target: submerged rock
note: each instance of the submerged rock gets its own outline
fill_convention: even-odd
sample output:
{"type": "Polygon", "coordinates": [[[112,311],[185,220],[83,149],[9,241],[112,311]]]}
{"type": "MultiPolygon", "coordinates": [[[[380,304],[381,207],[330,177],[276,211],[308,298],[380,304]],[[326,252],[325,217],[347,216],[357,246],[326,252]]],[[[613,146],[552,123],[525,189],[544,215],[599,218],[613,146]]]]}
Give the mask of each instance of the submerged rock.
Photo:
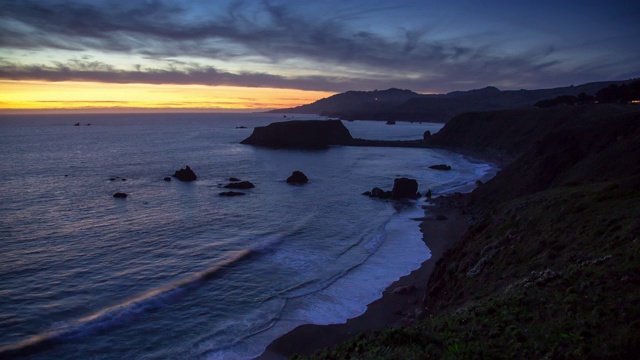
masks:
{"type": "Polygon", "coordinates": [[[228,192],[223,192],[219,193],[219,196],[228,196],[226,197],[239,196],[246,195],[246,194],[242,192],[230,191],[226,191],[228,192]]]}
{"type": "Polygon", "coordinates": [[[168,182],[171,181],[171,177],[164,177],[164,179],[163,180],[168,182]]]}
{"type": "Polygon", "coordinates": [[[237,182],[233,182],[228,184],[224,186],[224,188],[237,189],[248,189],[255,188],[254,184],[248,181],[241,181],[237,182]]]}
{"type": "Polygon", "coordinates": [[[116,198],[123,198],[121,199],[127,198],[128,194],[121,192],[117,192],[113,194],[113,197],[116,198]]]}
{"type": "Polygon", "coordinates": [[[439,164],[437,165],[433,165],[428,168],[430,168],[436,170],[448,171],[452,169],[451,166],[443,164],[439,164]]]}
{"type": "Polygon", "coordinates": [[[290,184],[304,184],[308,182],[308,179],[306,175],[300,171],[294,171],[291,176],[287,178],[286,182],[290,184]]]}
{"type": "Polygon", "coordinates": [[[178,179],[178,180],[187,182],[194,181],[198,178],[191,168],[187,165],[184,169],[176,170],[173,176],[173,177],[178,179]]]}

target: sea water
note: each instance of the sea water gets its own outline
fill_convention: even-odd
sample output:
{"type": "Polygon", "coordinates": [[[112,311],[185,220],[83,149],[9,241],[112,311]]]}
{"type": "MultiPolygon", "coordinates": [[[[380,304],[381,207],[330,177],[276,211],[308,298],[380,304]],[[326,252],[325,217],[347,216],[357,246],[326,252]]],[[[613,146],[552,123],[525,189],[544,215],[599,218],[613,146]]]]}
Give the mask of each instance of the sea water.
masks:
{"type": "MultiPolygon", "coordinates": [[[[417,178],[422,193],[430,189],[435,194],[471,189],[475,180],[488,176],[495,168],[448,151],[428,149],[333,147],[322,150],[276,150],[238,144],[257,126],[291,118],[310,119],[315,117],[263,114],[112,114],[108,115],[28,115],[0,117],[0,254],[0,355],[16,349],[27,349],[33,359],[239,359],[258,357],[272,340],[301,324],[327,324],[343,322],[364,312],[390,283],[414,269],[431,256],[413,217],[421,217],[423,200],[400,202],[371,199],[360,194],[374,187],[391,189],[395,177],[417,178]],[[257,186],[238,197],[219,197],[230,176],[253,182],[257,186]],[[188,164],[199,177],[192,184],[162,179],[188,164]],[[310,179],[304,186],[291,186],[284,181],[295,170],[303,171],[310,179]],[[453,166],[453,171],[433,171],[428,166],[443,163],[453,166]],[[129,194],[127,199],[112,198],[115,191],[129,194]]],[[[344,122],[355,138],[400,140],[420,139],[425,130],[436,132],[442,124],[408,123],[386,125],[382,122],[344,122]]]]}

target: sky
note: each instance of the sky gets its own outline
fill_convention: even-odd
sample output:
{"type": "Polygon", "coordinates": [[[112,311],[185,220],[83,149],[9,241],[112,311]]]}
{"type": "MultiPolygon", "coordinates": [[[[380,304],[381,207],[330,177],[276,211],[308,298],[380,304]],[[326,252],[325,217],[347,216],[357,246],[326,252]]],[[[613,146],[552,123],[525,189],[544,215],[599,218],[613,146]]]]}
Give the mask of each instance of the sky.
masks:
{"type": "Polygon", "coordinates": [[[56,110],[60,109],[125,111],[145,109],[221,111],[245,110],[250,111],[299,106],[343,91],[400,88],[423,93],[441,93],[495,86],[502,90],[547,88],[640,77],[640,5],[639,1],[489,0],[460,1],[428,0],[314,0],[0,0],[0,112],[25,109],[56,110]]]}

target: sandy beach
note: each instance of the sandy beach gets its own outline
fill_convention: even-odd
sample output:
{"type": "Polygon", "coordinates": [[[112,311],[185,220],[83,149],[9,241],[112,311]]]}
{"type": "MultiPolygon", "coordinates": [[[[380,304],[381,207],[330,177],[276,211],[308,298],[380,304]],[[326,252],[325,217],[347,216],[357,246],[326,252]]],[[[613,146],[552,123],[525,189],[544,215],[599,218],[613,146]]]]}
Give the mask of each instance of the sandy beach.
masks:
{"type": "Polygon", "coordinates": [[[438,206],[429,206],[425,211],[425,218],[415,220],[420,222],[420,227],[423,234],[423,239],[431,251],[431,258],[422,263],[421,267],[391,284],[384,292],[381,298],[368,305],[365,313],[342,324],[338,324],[322,326],[318,325],[303,325],[275,340],[258,359],[263,360],[285,359],[295,354],[310,354],[317,350],[332,346],[348,339],[360,333],[406,324],[415,312],[424,294],[428,280],[437,262],[446,250],[452,246],[462,235],[468,227],[469,216],[461,214],[457,209],[438,206]],[[405,286],[414,286],[415,290],[409,293],[403,294],[393,293],[396,288],[405,286]],[[447,218],[443,220],[436,220],[436,215],[442,215],[447,218]]]}

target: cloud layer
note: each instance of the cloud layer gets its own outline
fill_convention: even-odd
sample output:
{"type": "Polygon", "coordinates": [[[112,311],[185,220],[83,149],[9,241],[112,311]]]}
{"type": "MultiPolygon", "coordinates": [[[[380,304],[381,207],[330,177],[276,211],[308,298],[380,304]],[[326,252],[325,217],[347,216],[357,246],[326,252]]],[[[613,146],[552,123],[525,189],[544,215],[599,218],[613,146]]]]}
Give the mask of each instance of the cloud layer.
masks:
{"type": "MultiPolygon", "coordinates": [[[[639,27],[627,23],[629,18],[639,17],[638,5],[629,5],[622,17],[600,19],[615,24],[610,32],[591,36],[590,29],[575,29],[582,24],[565,19],[567,28],[552,27],[529,17],[526,28],[495,18],[500,27],[492,27],[491,13],[465,14],[461,6],[442,9],[437,14],[450,16],[438,16],[424,4],[396,2],[394,7],[375,7],[359,1],[326,2],[322,5],[303,5],[299,2],[252,1],[188,2],[148,1],[144,2],[98,1],[93,2],[19,0],[0,3],[0,79],[61,81],[68,80],[126,83],[225,85],[335,91],[395,87],[410,88],[419,91],[445,91],[495,85],[505,88],[544,87],[601,80],[610,80],[640,75],[635,59],[640,55],[639,47],[629,45],[640,40],[639,27]]],[[[527,9],[514,8],[516,18],[527,15],[527,9]]],[[[566,14],[585,15],[575,10],[566,14]]]]}

